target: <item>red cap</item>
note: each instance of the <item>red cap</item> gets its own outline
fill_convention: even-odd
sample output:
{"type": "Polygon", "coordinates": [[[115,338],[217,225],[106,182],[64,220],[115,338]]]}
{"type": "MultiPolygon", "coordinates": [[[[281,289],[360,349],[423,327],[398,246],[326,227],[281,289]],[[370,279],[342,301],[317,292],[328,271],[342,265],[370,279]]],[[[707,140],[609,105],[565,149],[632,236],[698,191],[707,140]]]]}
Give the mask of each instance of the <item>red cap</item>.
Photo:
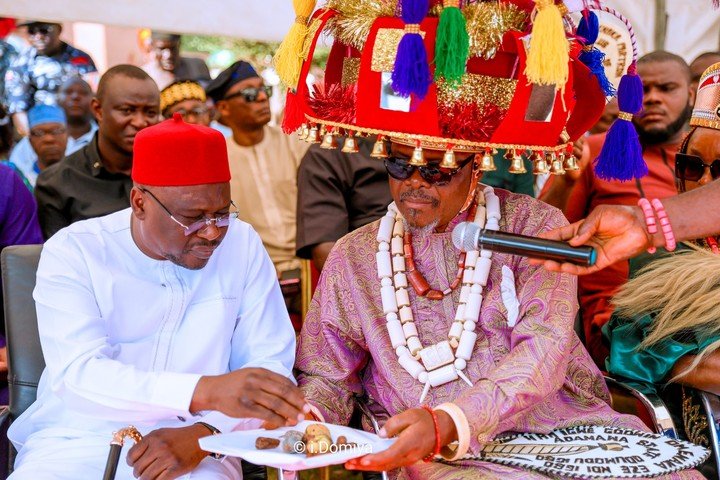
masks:
{"type": "Polygon", "coordinates": [[[227,148],[225,139],[219,131],[204,126],[185,123],[179,113],[175,113],[172,118],[140,131],[134,140],[132,179],[139,184],[155,186],[186,186],[229,182],[230,175],[227,148]]]}

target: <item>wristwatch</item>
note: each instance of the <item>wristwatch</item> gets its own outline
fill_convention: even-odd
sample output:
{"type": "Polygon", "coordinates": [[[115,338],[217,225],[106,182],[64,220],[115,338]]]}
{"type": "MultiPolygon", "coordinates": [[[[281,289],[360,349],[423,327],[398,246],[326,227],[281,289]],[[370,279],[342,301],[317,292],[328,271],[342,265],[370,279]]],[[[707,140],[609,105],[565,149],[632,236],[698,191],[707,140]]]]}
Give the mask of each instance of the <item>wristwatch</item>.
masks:
{"type": "MultiPolygon", "coordinates": [[[[197,425],[201,425],[205,427],[210,431],[212,435],[218,435],[222,433],[220,430],[213,426],[207,423],[203,422],[198,422],[194,423],[197,425]]],[[[217,460],[221,460],[226,456],[221,454],[212,452],[208,452],[208,455],[213,458],[217,460]]]]}

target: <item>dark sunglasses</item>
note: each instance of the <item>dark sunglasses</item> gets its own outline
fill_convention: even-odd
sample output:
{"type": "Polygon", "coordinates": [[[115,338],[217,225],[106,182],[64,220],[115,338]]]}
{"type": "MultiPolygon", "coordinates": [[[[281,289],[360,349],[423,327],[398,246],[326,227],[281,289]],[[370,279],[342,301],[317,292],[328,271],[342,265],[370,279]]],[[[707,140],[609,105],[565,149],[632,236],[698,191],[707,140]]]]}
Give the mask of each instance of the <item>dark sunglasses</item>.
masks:
{"type": "Polygon", "coordinates": [[[55,26],[51,25],[30,25],[27,30],[29,35],[35,35],[39,34],[44,35],[48,35],[55,31],[55,26]]]}
{"type": "Polygon", "coordinates": [[[707,164],[698,156],[681,153],[677,153],[675,159],[675,169],[676,175],[680,180],[695,181],[699,181],[705,173],[706,168],[710,169],[710,172],[713,180],[720,178],[720,160],[714,160],[711,164],[707,164]]]}
{"type": "Polygon", "coordinates": [[[236,97],[242,96],[245,101],[249,103],[257,101],[259,96],[260,92],[264,92],[268,99],[272,96],[273,92],[273,86],[263,86],[261,87],[249,87],[227,96],[222,99],[225,100],[229,100],[236,97]]]}
{"type": "Polygon", "coordinates": [[[474,155],[471,156],[460,162],[458,167],[453,169],[447,168],[443,168],[436,164],[425,166],[418,166],[410,165],[407,160],[394,157],[389,157],[384,161],[387,172],[393,178],[401,181],[410,178],[417,169],[421,177],[430,184],[439,185],[443,185],[449,183],[458,172],[470,162],[474,155]]]}

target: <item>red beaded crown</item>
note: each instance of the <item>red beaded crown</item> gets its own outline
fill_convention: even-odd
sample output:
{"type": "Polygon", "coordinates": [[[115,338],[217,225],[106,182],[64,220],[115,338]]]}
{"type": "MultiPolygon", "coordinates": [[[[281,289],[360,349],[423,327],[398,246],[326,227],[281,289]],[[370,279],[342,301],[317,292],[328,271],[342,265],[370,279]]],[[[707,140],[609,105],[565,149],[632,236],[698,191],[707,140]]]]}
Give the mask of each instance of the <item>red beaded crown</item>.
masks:
{"type": "MultiPolygon", "coordinates": [[[[454,152],[490,152],[496,148],[504,148],[517,158],[526,153],[546,165],[535,173],[546,173],[557,159],[553,173],[564,173],[564,168],[576,168],[573,157],[562,161],[574,142],[599,119],[611,89],[600,66],[589,64],[588,53],[598,52],[587,38],[579,38],[570,14],[598,2],[538,0],[467,1],[452,0],[331,0],[307,19],[299,12],[296,24],[276,56],[276,69],[289,88],[283,127],[287,133],[298,131],[303,138],[329,148],[336,147],[334,135],[348,135],[343,150],[354,151],[354,136],[368,134],[417,147],[413,162],[423,164],[422,149],[445,150],[447,167],[454,163],[454,152]],[[323,32],[334,38],[322,82],[311,88],[306,84],[316,46],[323,32]],[[302,41],[294,40],[298,54],[288,55],[289,38],[301,29],[302,41]]],[[[385,153],[380,141],[374,152],[377,157],[385,153]]],[[[580,24],[589,18],[587,9],[580,24]]],[[[494,169],[491,161],[482,168],[494,169]]],[[[296,10],[303,0],[295,0],[296,10]]]]}

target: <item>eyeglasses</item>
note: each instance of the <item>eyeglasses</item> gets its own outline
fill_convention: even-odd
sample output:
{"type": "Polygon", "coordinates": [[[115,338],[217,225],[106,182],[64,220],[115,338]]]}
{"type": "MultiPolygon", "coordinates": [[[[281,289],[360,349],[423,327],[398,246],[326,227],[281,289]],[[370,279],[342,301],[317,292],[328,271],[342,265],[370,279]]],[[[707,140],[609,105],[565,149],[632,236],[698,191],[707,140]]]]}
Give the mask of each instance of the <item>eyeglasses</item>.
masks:
{"type": "Polygon", "coordinates": [[[420,166],[418,167],[411,165],[405,160],[394,157],[385,158],[385,166],[388,173],[391,177],[397,180],[405,180],[411,177],[416,169],[419,171],[420,175],[426,182],[436,185],[443,185],[449,183],[456,174],[465,166],[468,164],[474,155],[472,155],[461,162],[457,168],[452,169],[439,167],[437,164],[428,166],[420,166]]]}
{"type": "Polygon", "coordinates": [[[30,130],[30,136],[37,138],[41,138],[47,135],[55,136],[59,136],[65,134],[67,130],[63,127],[61,127],[51,130],[30,130]]]}
{"type": "Polygon", "coordinates": [[[29,35],[31,36],[39,34],[42,35],[48,35],[54,32],[56,27],[53,25],[30,25],[27,30],[29,35]]]}
{"type": "MultiPolygon", "coordinates": [[[[173,221],[183,228],[185,236],[189,236],[206,228],[214,223],[217,228],[223,228],[229,226],[231,219],[236,219],[238,215],[238,212],[229,212],[213,218],[207,218],[196,221],[188,225],[186,225],[175,218],[175,217],[170,211],[153,193],[146,189],[140,188],[141,192],[149,194],[165,211],[173,221]]],[[[231,205],[233,208],[237,208],[231,200],[231,205]]]]}
{"type": "Polygon", "coordinates": [[[268,99],[273,95],[273,86],[265,86],[259,87],[249,87],[227,96],[222,99],[225,100],[229,100],[236,97],[242,96],[245,101],[249,103],[257,101],[259,96],[260,92],[264,92],[268,99]]]}
{"type": "Polygon", "coordinates": [[[715,160],[710,164],[706,164],[699,156],[680,153],[676,153],[675,168],[676,175],[680,180],[699,181],[705,173],[705,168],[709,169],[713,180],[720,178],[720,160],[715,160]]]}
{"type": "Polygon", "coordinates": [[[207,114],[209,110],[205,107],[197,107],[189,110],[179,109],[173,113],[178,113],[184,118],[187,116],[191,116],[198,117],[207,114]]]}

